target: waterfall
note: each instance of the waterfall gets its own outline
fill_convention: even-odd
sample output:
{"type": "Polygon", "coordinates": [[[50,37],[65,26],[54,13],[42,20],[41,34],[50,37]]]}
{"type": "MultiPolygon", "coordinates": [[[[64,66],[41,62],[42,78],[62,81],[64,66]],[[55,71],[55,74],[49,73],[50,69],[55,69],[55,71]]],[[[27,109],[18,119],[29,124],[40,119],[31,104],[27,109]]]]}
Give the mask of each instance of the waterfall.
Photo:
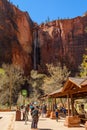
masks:
{"type": "Polygon", "coordinates": [[[34,58],[33,56],[34,62],[34,68],[36,71],[37,67],[37,50],[36,52],[37,48],[37,31],[35,31],[34,34],[34,58]]]}
{"type": "Polygon", "coordinates": [[[37,70],[38,69],[38,65],[40,65],[40,47],[38,37],[38,30],[36,29],[33,34],[34,41],[33,46],[33,64],[34,70],[37,70]]]}

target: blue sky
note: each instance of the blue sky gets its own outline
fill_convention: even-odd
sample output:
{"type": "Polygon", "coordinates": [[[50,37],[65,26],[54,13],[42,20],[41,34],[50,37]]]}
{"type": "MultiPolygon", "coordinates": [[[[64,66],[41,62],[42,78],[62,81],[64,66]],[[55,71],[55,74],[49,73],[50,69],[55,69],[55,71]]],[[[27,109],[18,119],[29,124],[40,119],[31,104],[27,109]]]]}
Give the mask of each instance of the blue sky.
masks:
{"type": "Polygon", "coordinates": [[[39,24],[46,21],[49,16],[50,20],[51,21],[57,19],[58,19],[58,17],[63,19],[66,18],[73,18],[78,16],[82,16],[87,10],[87,0],[10,0],[13,4],[17,6],[18,5],[20,10],[25,11],[27,11],[28,12],[30,16],[33,21],[38,23],[39,24]]]}

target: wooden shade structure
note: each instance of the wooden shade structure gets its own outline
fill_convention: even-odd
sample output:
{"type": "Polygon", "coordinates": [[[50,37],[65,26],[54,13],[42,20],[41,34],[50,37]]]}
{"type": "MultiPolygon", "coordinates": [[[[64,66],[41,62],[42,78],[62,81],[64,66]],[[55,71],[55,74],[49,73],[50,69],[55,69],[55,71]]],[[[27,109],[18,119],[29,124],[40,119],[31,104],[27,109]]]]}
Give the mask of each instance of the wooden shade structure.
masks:
{"type": "Polygon", "coordinates": [[[71,94],[72,96],[73,94],[74,98],[83,98],[87,96],[87,79],[81,78],[75,78],[69,77],[66,82],[63,88],[61,88],[49,94],[48,93],[48,97],[57,98],[67,97],[68,94],[69,96],[69,98],[71,94]]]}
{"type": "Polygon", "coordinates": [[[86,98],[87,96],[87,79],[83,78],[77,78],[69,77],[66,82],[64,86],[64,87],[49,94],[48,93],[48,97],[55,98],[65,98],[66,96],[68,103],[68,116],[66,118],[65,125],[68,126],[79,126],[80,122],[80,121],[79,117],[75,116],[74,115],[74,100],[80,98],[86,98]],[[71,114],[70,111],[70,103],[69,99],[71,98],[71,114]],[[76,118],[76,122],[75,120],[76,118]]]}

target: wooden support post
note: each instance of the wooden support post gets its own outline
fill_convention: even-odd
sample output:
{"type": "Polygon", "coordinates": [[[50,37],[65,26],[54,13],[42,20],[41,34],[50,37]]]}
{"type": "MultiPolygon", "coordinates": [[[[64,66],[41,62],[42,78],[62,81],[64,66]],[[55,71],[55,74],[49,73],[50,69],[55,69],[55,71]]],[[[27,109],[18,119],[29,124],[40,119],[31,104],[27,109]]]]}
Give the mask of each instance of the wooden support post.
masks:
{"type": "Polygon", "coordinates": [[[52,111],[50,115],[50,116],[51,119],[55,119],[55,115],[54,108],[54,101],[55,101],[52,97],[52,111]]]}
{"type": "Polygon", "coordinates": [[[68,116],[70,116],[70,105],[69,98],[69,94],[67,95],[68,107],[68,116]]]}
{"type": "Polygon", "coordinates": [[[72,94],[71,95],[71,115],[74,116],[74,100],[72,94]]]}
{"type": "Polygon", "coordinates": [[[49,111],[49,99],[47,97],[47,108],[49,111]]]}
{"type": "Polygon", "coordinates": [[[55,106],[56,104],[56,98],[54,99],[55,101],[55,106]]]}

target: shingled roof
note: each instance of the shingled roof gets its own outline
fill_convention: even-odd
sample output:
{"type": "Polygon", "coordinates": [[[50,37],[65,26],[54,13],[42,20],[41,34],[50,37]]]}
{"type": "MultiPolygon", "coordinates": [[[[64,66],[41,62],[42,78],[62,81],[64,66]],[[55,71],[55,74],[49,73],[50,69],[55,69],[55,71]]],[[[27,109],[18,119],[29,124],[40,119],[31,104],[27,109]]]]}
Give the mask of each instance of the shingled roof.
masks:
{"type": "Polygon", "coordinates": [[[66,82],[64,86],[64,87],[61,88],[49,94],[48,93],[48,97],[54,97],[52,98],[61,97],[66,97],[68,93],[69,94],[73,94],[75,98],[76,97],[82,97],[87,95],[87,79],[85,78],[79,78],[69,77],[66,82]]]}

